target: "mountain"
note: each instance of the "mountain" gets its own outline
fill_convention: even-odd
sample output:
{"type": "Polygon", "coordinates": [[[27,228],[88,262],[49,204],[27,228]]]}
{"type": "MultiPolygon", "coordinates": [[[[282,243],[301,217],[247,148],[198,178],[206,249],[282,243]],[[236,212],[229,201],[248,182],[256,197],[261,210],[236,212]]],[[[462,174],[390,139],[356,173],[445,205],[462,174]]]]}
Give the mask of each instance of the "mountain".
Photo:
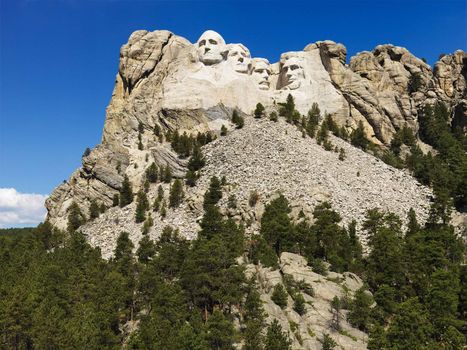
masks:
{"type": "MultiPolygon", "coordinates": [[[[268,326],[268,340],[284,341],[277,349],[289,348],[277,329],[285,330],[294,348],[319,349],[334,342],[344,349],[380,349],[378,334],[386,334],[384,342],[405,339],[397,317],[391,321],[396,309],[388,300],[399,305],[398,317],[425,317],[422,311],[406,315],[419,307],[417,297],[429,299],[426,283],[418,281],[422,272],[431,276],[430,264],[441,270],[451,258],[457,264],[462,254],[446,242],[457,242],[449,225],[451,200],[456,206],[452,222],[461,234],[466,222],[465,212],[465,137],[467,114],[467,54],[460,50],[440,58],[433,68],[404,48],[381,44],[370,52],[361,52],[347,61],[345,46],[324,40],[306,46],[303,51],[283,53],[277,63],[253,57],[243,44],[227,44],[217,32],[206,30],[195,44],[168,31],[135,31],[120,51],[120,63],[100,145],[85,151],[81,167],[53,191],[46,203],[48,224],[63,231],[78,232],[112,264],[121,269],[119,258],[136,250],[143,273],[150,271],[150,262],[164,257],[170,262],[164,286],[182,288],[184,297],[190,295],[190,307],[202,312],[204,323],[217,322],[222,325],[224,314],[238,330],[249,332],[247,302],[233,293],[245,282],[239,275],[249,278],[245,299],[256,293],[268,326]],[[440,263],[428,247],[445,238],[440,247],[450,258],[440,263]],[[144,258],[149,239],[156,241],[152,258],[144,258]],[[245,245],[236,243],[237,235],[245,236],[245,245]]],[[[117,332],[124,343],[138,348],[154,327],[145,300],[132,301],[142,304],[134,321],[133,308],[117,332]]],[[[461,327],[453,321],[450,333],[455,338],[461,327]]],[[[240,345],[250,336],[232,342],[240,345]]],[[[433,333],[426,332],[409,344],[433,333]]]]}

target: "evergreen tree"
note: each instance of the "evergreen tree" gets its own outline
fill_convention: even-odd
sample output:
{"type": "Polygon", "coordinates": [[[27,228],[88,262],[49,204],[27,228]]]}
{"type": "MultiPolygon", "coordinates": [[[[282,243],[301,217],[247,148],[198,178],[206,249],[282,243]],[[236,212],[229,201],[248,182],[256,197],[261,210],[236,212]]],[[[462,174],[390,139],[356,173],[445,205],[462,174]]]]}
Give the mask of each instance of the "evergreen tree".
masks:
{"type": "Polygon", "coordinates": [[[283,332],[282,328],[279,323],[275,318],[272,323],[268,327],[266,336],[265,349],[270,350],[291,350],[292,341],[290,339],[287,333],[283,332]]]}
{"type": "Polygon", "coordinates": [[[416,298],[410,298],[399,306],[396,314],[389,328],[387,329],[386,336],[388,343],[391,344],[391,348],[398,349],[420,349],[426,346],[430,339],[432,332],[432,326],[429,322],[427,313],[416,298]]]}
{"type": "Polygon", "coordinates": [[[367,293],[363,287],[355,292],[354,298],[350,306],[350,311],[347,317],[349,322],[349,323],[363,331],[367,331],[369,329],[370,323],[371,306],[373,302],[372,297],[367,293]]]}
{"type": "Polygon", "coordinates": [[[165,168],[164,167],[164,172],[163,181],[166,183],[170,183],[172,179],[172,173],[171,169],[168,164],[167,164],[165,168]]]}
{"type": "Polygon", "coordinates": [[[272,246],[278,256],[282,251],[282,244],[289,245],[292,226],[289,216],[288,216],[291,210],[287,199],[280,193],[279,197],[270,202],[265,208],[264,214],[261,219],[261,227],[260,231],[265,240],[272,246]]]}
{"type": "Polygon", "coordinates": [[[225,125],[223,124],[221,128],[221,130],[220,135],[222,136],[226,136],[228,131],[225,125]]]}
{"type": "Polygon", "coordinates": [[[257,103],[256,108],[254,112],[255,119],[256,118],[261,118],[263,115],[265,110],[264,106],[260,103],[257,103]]]}
{"type": "Polygon", "coordinates": [[[213,176],[210,181],[210,186],[209,188],[206,192],[204,196],[204,201],[203,206],[205,209],[209,206],[217,204],[222,197],[222,193],[221,184],[219,180],[216,176],[213,176]]]}
{"type": "Polygon", "coordinates": [[[77,203],[73,201],[72,203],[67,210],[68,214],[68,225],[67,227],[70,232],[77,230],[78,228],[86,222],[86,217],[85,217],[77,203]]]}
{"type": "Polygon", "coordinates": [[[276,112],[274,111],[270,114],[269,118],[271,121],[276,122],[278,121],[278,116],[276,112]]]}
{"type": "Polygon", "coordinates": [[[189,187],[194,187],[198,178],[197,173],[191,170],[188,170],[185,177],[185,181],[186,185],[191,186],[189,187]]]}
{"type": "Polygon", "coordinates": [[[199,146],[195,146],[193,150],[193,153],[189,160],[188,165],[188,170],[194,172],[200,170],[205,164],[205,159],[202,154],[201,150],[199,146]]]}
{"type": "Polygon", "coordinates": [[[322,350],[334,350],[337,345],[337,343],[326,333],[324,333],[321,341],[322,343],[322,350]]]}
{"type": "Polygon", "coordinates": [[[124,178],[120,192],[120,197],[119,195],[120,203],[120,207],[124,207],[129,204],[133,201],[133,195],[132,186],[127,175],[125,175],[124,178]]]}
{"type": "Polygon", "coordinates": [[[295,106],[294,97],[290,94],[288,94],[286,101],[286,103],[281,103],[279,113],[280,115],[285,117],[287,122],[292,123],[294,118],[295,106]]]}
{"type": "Polygon", "coordinates": [[[137,201],[135,217],[135,221],[136,223],[140,223],[144,221],[146,218],[145,212],[149,209],[149,203],[145,192],[141,190],[137,193],[137,201]]]}
{"type": "Polygon", "coordinates": [[[153,162],[146,170],[146,179],[151,183],[156,183],[158,180],[158,170],[156,164],[153,162]]]}
{"type": "Polygon", "coordinates": [[[183,187],[181,180],[177,179],[173,182],[171,189],[170,188],[169,202],[169,206],[172,207],[178,207],[180,204],[184,196],[183,187]]]}
{"type": "Polygon", "coordinates": [[[277,283],[279,284],[276,284],[273,290],[273,292],[271,296],[271,300],[277,305],[281,307],[282,309],[286,307],[287,303],[288,295],[285,289],[281,283],[277,283]]]}
{"type": "Polygon", "coordinates": [[[153,259],[154,259],[156,252],[156,248],[154,242],[146,235],[140,240],[138,250],[137,248],[136,254],[140,263],[147,264],[153,259]]]}
{"type": "Polygon", "coordinates": [[[92,200],[89,209],[89,215],[91,220],[98,218],[100,214],[100,209],[98,205],[96,199],[92,200]]]}
{"type": "Polygon", "coordinates": [[[406,236],[409,236],[414,234],[418,232],[421,228],[417,220],[416,215],[416,214],[413,208],[410,208],[407,217],[407,227],[406,236]]]}
{"type": "Polygon", "coordinates": [[[306,312],[306,303],[304,298],[302,294],[300,293],[296,293],[296,295],[294,295],[294,304],[293,309],[300,315],[304,315],[306,312]]]}
{"type": "Polygon", "coordinates": [[[211,349],[226,350],[232,350],[235,339],[235,330],[232,322],[227,319],[220,310],[215,310],[212,315],[208,320],[206,326],[207,330],[206,337],[211,349]]]}
{"type": "Polygon", "coordinates": [[[308,113],[308,118],[306,126],[306,131],[309,136],[313,138],[314,137],[319,123],[320,117],[320,112],[321,114],[319,107],[317,103],[313,103],[311,108],[309,112],[308,113]]]}
{"type": "Polygon", "coordinates": [[[243,350],[263,350],[264,336],[262,332],[265,325],[265,314],[262,302],[253,282],[249,280],[248,290],[244,308],[245,312],[245,327],[244,336],[245,342],[243,350]]]}
{"type": "Polygon", "coordinates": [[[369,146],[369,142],[366,138],[362,120],[360,121],[358,125],[357,129],[353,130],[350,137],[351,141],[351,144],[362,149],[362,150],[366,150],[369,146]]]}
{"type": "Polygon", "coordinates": [[[120,201],[119,194],[114,194],[112,204],[113,207],[118,206],[120,201]]]}
{"type": "Polygon", "coordinates": [[[239,115],[237,110],[235,108],[232,114],[232,117],[231,122],[235,124],[237,129],[241,129],[244,125],[244,118],[239,115]]]}

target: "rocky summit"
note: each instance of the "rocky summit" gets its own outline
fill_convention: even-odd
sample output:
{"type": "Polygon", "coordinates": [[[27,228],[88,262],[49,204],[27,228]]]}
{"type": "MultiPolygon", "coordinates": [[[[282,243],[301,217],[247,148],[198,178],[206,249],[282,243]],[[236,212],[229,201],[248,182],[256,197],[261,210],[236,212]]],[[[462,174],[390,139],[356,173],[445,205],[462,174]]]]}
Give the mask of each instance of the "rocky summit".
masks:
{"type": "MultiPolygon", "coordinates": [[[[173,131],[196,133],[210,130],[218,133],[223,125],[228,126],[234,108],[246,116],[251,115],[258,101],[269,110],[274,110],[291,95],[299,112],[305,115],[314,103],[349,133],[362,123],[366,137],[375,144],[388,147],[396,131],[407,126],[416,133],[418,129],[417,108],[440,101],[455,109],[454,122],[464,129],[467,116],[465,95],[467,54],[462,51],[443,56],[435,65],[434,69],[405,49],[391,45],[380,45],[370,52],[361,52],[347,62],[345,46],[329,41],[321,41],[308,45],[301,51],[282,53],[279,62],[270,63],[265,59],[252,57],[248,48],[241,44],[226,44],[220,34],[210,30],[202,34],[197,42],[193,43],[168,31],[141,31],[134,32],[120,51],[120,62],[111,101],[107,109],[107,114],[101,143],[83,157],[82,166],[73,173],[68,181],[57,187],[47,200],[48,220],[57,227],[65,228],[68,208],[74,200],[85,212],[94,199],[110,208],[113,196],[120,191],[125,173],[129,176],[134,186],[140,186],[145,167],[153,161],[160,166],[169,165],[175,177],[183,178],[186,171],[186,161],[179,159],[176,153],[153,132],[155,128],[162,133],[173,131]],[[412,76],[417,76],[418,85],[416,89],[410,86],[412,76]],[[140,150],[139,143],[145,146],[140,150]]],[[[332,198],[333,203],[354,203],[360,195],[356,191],[344,191],[345,186],[350,186],[352,180],[343,178],[379,161],[370,157],[352,170],[334,169],[331,160],[326,160],[310,142],[305,148],[295,143],[293,133],[287,141],[299,157],[309,153],[310,161],[322,162],[323,169],[306,190],[308,205],[312,206],[320,196],[332,198]]],[[[388,183],[373,190],[372,184],[390,177],[396,183],[399,172],[389,167],[383,167],[372,172],[368,180],[359,182],[360,192],[376,196],[388,183]]],[[[408,192],[400,182],[400,188],[394,188],[407,198],[407,203],[418,202],[415,206],[426,207],[426,203],[417,193],[429,193],[426,189],[413,185],[408,192]]],[[[275,162],[276,154],[270,154],[264,159],[244,154],[239,168],[275,162]]],[[[318,168],[311,163],[291,172],[290,178],[298,177],[301,171],[314,175],[318,168]]],[[[266,178],[277,177],[273,165],[260,174],[266,178]]],[[[266,185],[262,178],[250,187],[260,189],[266,185]]],[[[245,135],[243,146],[251,150],[251,138],[245,135]]],[[[255,181],[253,169],[246,180],[255,181]]],[[[378,197],[383,206],[388,205],[384,197],[378,197]]],[[[212,159],[221,171],[220,159],[212,159]]],[[[362,178],[369,176],[369,172],[361,171],[362,178]]],[[[419,141],[421,149],[431,149],[419,141]]],[[[220,150],[211,152],[221,152],[224,142],[219,142],[220,150]]],[[[245,130],[257,131],[256,127],[245,130]]],[[[95,235],[102,233],[96,228],[95,235]]]]}
{"type": "MultiPolygon", "coordinates": [[[[55,189],[46,202],[48,223],[61,230],[77,231],[112,264],[120,260],[113,253],[130,254],[138,248],[139,265],[166,258],[176,266],[164,285],[181,284],[201,312],[209,328],[223,308],[243,338],[230,341],[238,348],[250,349],[247,343],[255,338],[254,326],[239,304],[252,305],[237,295],[226,301],[215,299],[218,292],[210,284],[225,267],[229,270],[218,287],[222,298],[241,270],[235,291],[249,281],[251,299],[257,298],[260,322],[268,323],[267,340],[278,338],[285,342],[276,349],[317,349],[338,346],[342,349],[378,349],[378,333],[370,334],[369,317],[391,320],[395,309],[384,301],[402,288],[404,299],[418,294],[416,278],[399,265],[416,240],[405,242],[405,249],[394,249],[406,231],[414,235],[434,214],[447,221],[433,185],[437,180],[427,175],[430,166],[438,170],[431,154],[441,153],[435,142],[425,143],[430,134],[420,137],[424,107],[439,106],[453,112],[441,124],[465,132],[467,116],[467,53],[460,51],[442,56],[433,68],[405,48],[385,44],[347,59],[345,46],[328,40],[309,44],[301,51],[284,52],[277,63],[252,56],[248,48],[239,43],[226,43],[220,34],[208,29],[195,44],[168,31],[139,31],[134,32],[120,51],[120,62],[100,144],[84,153],[81,167],[55,189]],[[293,247],[284,251],[278,238],[283,226],[289,228],[282,235],[299,234],[300,229],[317,236],[315,243],[309,236],[295,239],[293,247]],[[226,235],[225,248],[211,232],[245,233],[247,243],[238,250],[226,235]],[[214,292],[210,305],[196,294],[208,287],[191,290],[198,283],[207,283],[214,292]],[[370,249],[376,249],[391,262],[380,272],[378,258],[370,249]],[[416,155],[425,159],[425,168],[418,165],[416,155]],[[156,242],[152,259],[150,255],[152,241],[156,242]],[[178,267],[177,253],[184,256],[178,267]],[[235,253],[228,264],[222,260],[235,253]],[[377,307],[370,291],[376,292],[377,307]],[[401,279],[409,282],[403,289],[401,279]],[[214,271],[205,272],[212,264],[214,271]]],[[[138,344],[132,334],[146,335],[151,307],[140,307],[135,322],[132,311],[118,331],[124,344],[138,344]]],[[[466,216],[455,211],[453,224],[461,228],[466,216]]],[[[462,196],[454,198],[461,209],[462,196]]],[[[158,291],[149,287],[140,294],[158,291]]],[[[389,327],[387,339],[393,336],[389,327]]]]}

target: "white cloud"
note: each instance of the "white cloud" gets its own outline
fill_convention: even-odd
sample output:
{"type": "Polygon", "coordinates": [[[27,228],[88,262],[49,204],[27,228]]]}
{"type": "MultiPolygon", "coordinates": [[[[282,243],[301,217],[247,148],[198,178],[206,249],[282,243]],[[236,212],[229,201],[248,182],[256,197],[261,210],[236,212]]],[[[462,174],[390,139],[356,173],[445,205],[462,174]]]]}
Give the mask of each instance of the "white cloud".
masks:
{"type": "Polygon", "coordinates": [[[15,188],[0,188],[0,228],[11,227],[30,226],[34,226],[43,221],[46,215],[46,210],[44,206],[44,203],[47,196],[39,194],[20,193],[15,188]]]}

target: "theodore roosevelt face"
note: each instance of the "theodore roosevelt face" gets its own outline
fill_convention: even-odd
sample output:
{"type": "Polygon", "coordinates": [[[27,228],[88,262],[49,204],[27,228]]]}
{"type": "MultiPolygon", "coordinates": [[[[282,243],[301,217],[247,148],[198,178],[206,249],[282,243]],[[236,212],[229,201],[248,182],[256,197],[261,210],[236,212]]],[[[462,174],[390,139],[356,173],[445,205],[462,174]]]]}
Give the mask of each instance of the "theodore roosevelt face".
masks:
{"type": "Polygon", "coordinates": [[[268,90],[270,85],[269,77],[271,72],[270,71],[269,62],[265,59],[254,59],[253,58],[251,75],[258,85],[259,89],[264,90],[268,90]]]}
{"type": "Polygon", "coordinates": [[[210,30],[205,31],[197,41],[198,53],[200,61],[206,65],[212,65],[221,62],[223,58],[222,54],[225,49],[225,42],[223,38],[217,32],[210,30]]]}

